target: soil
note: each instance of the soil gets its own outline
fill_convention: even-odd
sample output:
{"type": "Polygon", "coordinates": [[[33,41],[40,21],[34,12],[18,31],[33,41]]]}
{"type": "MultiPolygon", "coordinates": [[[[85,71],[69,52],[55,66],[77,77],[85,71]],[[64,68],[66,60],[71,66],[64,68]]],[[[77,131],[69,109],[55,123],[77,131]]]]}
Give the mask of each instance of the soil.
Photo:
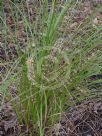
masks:
{"type": "MultiPolygon", "coordinates": [[[[99,97],[98,101],[97,99],[83,102],[82,104],[74,107],[72,107],[63,113],[62,114],[61,119],[59,123],[54,125],[53,130],[49,135],[49,132],[46,132],[46,136],[102,136],[102,101],[99,97]]],[[[0,62],[4,63],[8,62],[15,61],[18,57],[17,45],[20,45],[20,50],[23,52],[27,44],[27,36],[23,23],[22,18],[19,18],[18,23],[16,25],[12,17],[9,0],[5,0],[6,2],[4,8],[4,13],[6,20],[7,24],[9,27],[11,31],[7,33],[6,37],[5,36],[5,33],[2,27],[0,29],[0,62]],[[16,36],[14,30],[16,26],[17,32],[16,36]],[[5,47],[5,38],[6,38],[6,45],[5,47]],[[13,39],[17,39],[14,42],[13,39]]],[[[29,132],[30,130],[31,129],[27,130],[26,126],[22,125],[22,126],[18,123],[17,117],[12,107],[11,103],[9,103],[6,99],[5,102],[2,106],[2,108],[0,111],[0,136],[18,136],[24,132],[26,132],[27,133],[23,135],[25,136],[29,136],[29,132]]],[[[74,30],[77,26],[77,25],[83,21],[86,15],[91,13],[97,5],[102,3],[102,0],[82,0],[83,3],[81,9],[80,9],[75,13],[77,14],[74,19],[74,21],[69,27],[67,32],[74,32],[74,30]]],[[[31,22],[33,22],[36,18],[36,13],[34,8],[33,10],[32,0],[29,0],[29,11],[31,12],[29,17],[28,17],[31,22]]],[[[5,76],[6,71],[11,67],[7,65],[4,66],[0,66],[0,72],[2,76],[0,74],[0,83],[2,83],[3,79],[5,76]]],[[[4,102],[3,101],[3,97],[1,92],[0,94],[0,103],[4,102]]],[[[98,13],[97,17],[98,19],[101,15],[102,17],[102,12],[98,13]]],[[[28,10],[25,3],[25,12],[28,13],[28,10]]],[[[15,1],[19,4],[20,4],[20,0],[15,1]]],[[[94,20],[94,23],[97,24],[97,20],[94,20]]],[[[95,76],[90,78],[95,79],[95,76]]],[[[30,33],[29,36],[30,38],[30,33]]]]}
{"type": "Polygon", "coordinates": [[[16,115],[12,109],[12,106],[10,105],[11,104],[6,102],[3,106],[2,110],[0,112],[0,136],[18,136],[20,132],[20,128],[17,120],[17,116],[16,115]]]}
{"type": "Polygon", "coordinates": [[[62,114],[60,122],[54,126],[54,128],[52,132],[52,136],[102,136],[102,99],[95,99],[87,101],[86,101],[81,104],[77,106],[72,107],[63,113],[62,114]]]}

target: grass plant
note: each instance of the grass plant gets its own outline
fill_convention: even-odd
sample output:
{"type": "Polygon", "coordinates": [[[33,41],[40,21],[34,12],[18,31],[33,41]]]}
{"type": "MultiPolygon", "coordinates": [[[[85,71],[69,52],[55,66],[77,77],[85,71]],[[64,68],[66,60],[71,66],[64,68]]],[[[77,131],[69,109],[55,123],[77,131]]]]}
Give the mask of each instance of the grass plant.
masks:
{"type": "MultiPolygon", "coordinates": [[[[64,104],[65,106],[66,102],[69,107],[79,101],[86,97],[90,97],[90,91],[87,86],[96,82],[102,82],[102,80],[90,80],[90,77],[94,75],[101,74],[102,70],[102,50],[101,46],[102,38],[100,33],[102,29],[99,25],[94,27],[93,28],[92,21],[95,15],[100,9],[100,6],[91,17],[87,16],[84,22],[77,27],[74,32],[67,32],[67,28],[73,20],[74,15],[68,18],[68,22],[65,22],[65,18],[69,9],[76,10],[79,5],[81,1],[77,1],[71,0],[62,5],[57,1],[53,0],[51,4],[51,8],[49,12],[48,8],[48,0],[44,0],[36,4],[36,18],[34,22],[30,22],[29,7],[26,15],[22,0],[20,7],[18,5],[11,1],[11,12],[15,26],[15,34],[11,40],[19,46],[16,47],[18,54],[18,58],[16,62],[12,66],[4,78],[3,76],[3,83],[0,88],[4,93],[7,88],[9,83],[11,85],[12,79],[17,88],[17,97],[13,98],[9,94],[9,98],[12,103],[15,110],[17,114],[21,124],[24,123],[27,127],[29,129],[33,127],[33,131],[31,135],[37,135],[44,136],[44,133],[48,126],[50,128],[53,124],[57,122],[61,114],[65,109],[64,104]],[[22,22],[27,36],[27,46],[23,50],[23,55],[20,49],[19,43],[17,43],[17,23],[20,17],[22,18],[22,22]],[[75,97],[76,101],[71,102],[71,98],[75,97]],[[81,96],[77,97],[78,93],[81,96]],[[62,33],[60,29],[64,30],[62,33]]],[[[5,34],[6,36],[7,32],[12,33],[4,17],[0,16],[5,34]]],[[[5,45],[7,42],[5,37],[5,39],[5,45]]]]}

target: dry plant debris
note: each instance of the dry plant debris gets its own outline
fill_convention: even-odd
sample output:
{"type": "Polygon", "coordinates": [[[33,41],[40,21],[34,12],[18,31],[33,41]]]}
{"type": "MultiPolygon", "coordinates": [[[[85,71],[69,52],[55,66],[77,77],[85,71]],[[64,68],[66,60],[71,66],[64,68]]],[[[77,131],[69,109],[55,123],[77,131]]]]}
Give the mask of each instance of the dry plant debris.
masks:
{"type": "Polygon", "coordinates": [[[94,99],[92,100],[86,101],[80,105],[73,107],[72,107],[67,111],[63,113],[62,114],[61,118],[60,123],[59,123],[55,125],[52,132],[52,136],[102,136],[102,99],[94,99]]]}

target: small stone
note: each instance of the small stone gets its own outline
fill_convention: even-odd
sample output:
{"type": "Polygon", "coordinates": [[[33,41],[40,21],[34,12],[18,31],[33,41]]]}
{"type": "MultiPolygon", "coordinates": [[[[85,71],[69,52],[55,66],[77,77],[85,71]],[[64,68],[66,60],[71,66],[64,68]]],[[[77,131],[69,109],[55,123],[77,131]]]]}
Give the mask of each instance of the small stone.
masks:
{"type": "Polygon", "coordinates": [[[98,22],[98,19],[96,17],[93,21],[94,26],[96,24],[97,26],[98,22]]]}

